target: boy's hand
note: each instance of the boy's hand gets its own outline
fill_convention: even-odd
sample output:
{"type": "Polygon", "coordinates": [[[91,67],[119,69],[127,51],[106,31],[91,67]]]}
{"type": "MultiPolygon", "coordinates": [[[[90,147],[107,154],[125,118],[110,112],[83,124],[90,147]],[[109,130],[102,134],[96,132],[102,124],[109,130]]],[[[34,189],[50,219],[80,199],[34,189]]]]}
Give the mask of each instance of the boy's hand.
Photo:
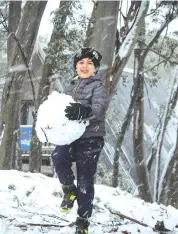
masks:
{"type": "Polygon", "coordinates": [[[70,120],[81,120],[85,119],[89,117],[92,111],[92,108],[90,106],[86,106],[79,103],[70,103],[70,106],[67,106],[65,110],[66,114],[64,115],[70,120]]]}

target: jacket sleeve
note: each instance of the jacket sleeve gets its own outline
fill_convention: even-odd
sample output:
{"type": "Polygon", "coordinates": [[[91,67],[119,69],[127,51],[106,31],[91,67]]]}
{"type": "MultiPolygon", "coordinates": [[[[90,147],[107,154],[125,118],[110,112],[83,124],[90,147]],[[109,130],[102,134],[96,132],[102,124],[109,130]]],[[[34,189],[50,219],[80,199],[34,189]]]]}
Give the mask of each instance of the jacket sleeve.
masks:
{"type": "Polygon", "coordinates": [[[95,87],[94,87],[91,101],[92,113],[90,119],[90,120],[94,119],[98,120],[103,119],[103,118],[105,115],[108,107],[109,99],[106,87],[101,83],[100,83],[95,87]]]}

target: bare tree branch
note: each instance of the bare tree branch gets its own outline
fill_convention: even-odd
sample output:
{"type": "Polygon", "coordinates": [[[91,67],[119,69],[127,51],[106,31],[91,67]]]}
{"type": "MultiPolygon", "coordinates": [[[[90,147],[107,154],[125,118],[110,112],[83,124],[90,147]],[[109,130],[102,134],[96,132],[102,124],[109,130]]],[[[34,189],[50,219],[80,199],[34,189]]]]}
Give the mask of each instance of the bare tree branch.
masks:
{"type": "Polygon", "coordinates": [[[156,64],[152,67],[151,68],[146,70],[142,72],[143,74],[148,72],[154,70],[154,68],[158,67],[159,65],[167,61],[168,60],[163,59],[165,60],[163,60],[156,64]]]}
{"type": "MultiPolygon", "coordinates": [[[[171,60],[170,58],[171,56],[168,57],[151,48],[149,48],[150,51],[161,57],[165,59],[166,62],[167,60],[170,64],[177,65],[178,65],[178,62],[174,60],[171,60]]],[[[144,42],[140,40],[137,41],[145,45],[146,49],[148,47],[148,46],[149,45],[144,42]]]]}
{"type": "Polygon", "coordinates": [[[162,3],[163,2],[165,1],[161,1],[159,3],[153,11],[146,15],[146,17],[151,15],[155,13],[161,5],[162,3]]]}
{"type": "Polygon", "coordinates": [[[71,227],[75,225],[75,222],[72,222],[67,225],[65,224],[61,225],[63,224],[58,224],[48,223],[50,224],[44,223],[25,223],[17,224],[16,227],[23,228],[27,227],[28,226],[34,226],[49,227],[61,227],[59,228],[64,227],[68,226],[71,227]]]}
{"type": "Polygon", "coordinates": [[[156,41],[157,41],[161,34],[164,30],[169,24],[171,22],[177,17],[177,9],[175,13],[174,12],[174,5],[173,7],[172,12],[171,14],[169,10],[169,12],[166,16],[165,18],[165,22],[164,23],[161,27],[157,32],[155,36],[148,44],[142,56],[143,58],[146,57],[150,49],[156,41]]]}
{"type": "MultiPolygon", "coordinates": [[[[122,219],[126,219],[138,224],[145,227],[150,227],[150,226],[147,224],[135,219],[125,215],[119,212],[114,212],[109,208],[110,213],[118,216],[122,218],[122,219]]],[[[153,229],[153,231],[159,231],[170,232],[170,230],[164,227],[158,226],[160,225],[155,225],[155,227],[151,227],[153,229]]]]}

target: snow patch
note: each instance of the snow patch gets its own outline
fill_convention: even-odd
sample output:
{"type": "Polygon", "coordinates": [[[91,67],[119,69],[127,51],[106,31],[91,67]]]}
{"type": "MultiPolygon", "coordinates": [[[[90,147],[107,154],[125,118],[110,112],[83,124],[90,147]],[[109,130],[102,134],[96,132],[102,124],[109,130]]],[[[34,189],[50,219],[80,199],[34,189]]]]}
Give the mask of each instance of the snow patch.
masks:
{"type": "MultiPolygon", "coordinates": [[[[62,200],[62,196],[55,196],[54,192],[62,193],[62,189],[57,178],[51,178],[38,173],[28,173],[12,170],[0,170],[0,234],[40,234],[44,233],[49,234],[60,234],[75,233],[75,226],[73,222],[75,222],[77,215],[77,202],[75,202],[74,206],[70,213],[65,215],[60,213],[60,205],[62,200]]],[[[117,188],[108,187],[103,185],[95,185],[95,198],[93,203],[94,207],[93,213],[90,219],[89,233],[98,234],[116,233],[120,234],[124,232],[135,234],[153,234],[158,233],[153,230],[157,221],[163,221],[166,228],[170,229],[170,233],[176,234],[178,230],[175,226],[177,225],[178,215],[178,210],[171,206],[158,205],[157,203],[148,203],[140,199],[135,197],[128,193],[117,188]],[[145,227],[126,218],[121,218],[118,214],[122,214],[149,226],[145,227]]]]}

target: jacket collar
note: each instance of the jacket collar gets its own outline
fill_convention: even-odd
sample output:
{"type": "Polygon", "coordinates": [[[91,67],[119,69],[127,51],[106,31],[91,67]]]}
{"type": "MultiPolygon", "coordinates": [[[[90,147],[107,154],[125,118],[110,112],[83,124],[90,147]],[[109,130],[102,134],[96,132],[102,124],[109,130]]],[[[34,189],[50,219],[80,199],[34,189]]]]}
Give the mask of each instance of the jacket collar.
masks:
{"type": "Polygon", "coordinates": [[[93,81],[98,80],[102,81],[102,78],[100,74],[98,73],[97,73],[92,76],[88,78],[83,78],[83,79],[78,76],[78,75],[73,77],[71,81],[72,82],[74,82],[79,79],[87,83],[89,83],[93,81]]]}

